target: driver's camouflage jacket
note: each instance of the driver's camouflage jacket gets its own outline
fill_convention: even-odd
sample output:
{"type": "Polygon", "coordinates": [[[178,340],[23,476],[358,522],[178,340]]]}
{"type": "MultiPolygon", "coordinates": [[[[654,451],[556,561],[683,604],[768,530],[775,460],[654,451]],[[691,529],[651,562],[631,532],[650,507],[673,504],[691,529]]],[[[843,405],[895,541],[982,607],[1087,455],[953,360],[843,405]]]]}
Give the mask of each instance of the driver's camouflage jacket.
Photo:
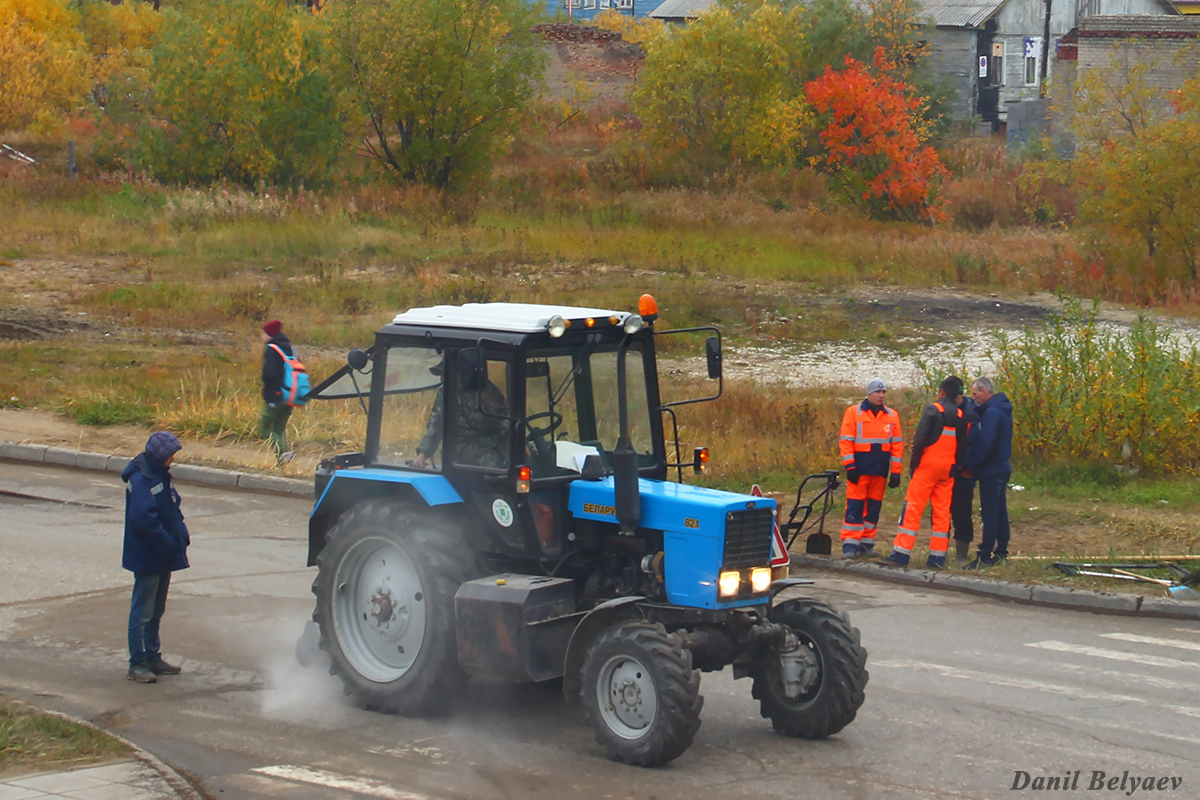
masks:
{"type": "MultiPolygon", "coordinates": [[[[483,391],[482,408],[486,413],[481,413],[479,393],[465,392],[458,395],[456,422],[458,448],[452,459],[454,463],[504,469],[508,468],[508,403],[502,391],[490,380],[483,391]]],[[[430,459],[437,451],[444,435],[444,388],[439,388],[424,435],[416,451],[430,459]]]]}

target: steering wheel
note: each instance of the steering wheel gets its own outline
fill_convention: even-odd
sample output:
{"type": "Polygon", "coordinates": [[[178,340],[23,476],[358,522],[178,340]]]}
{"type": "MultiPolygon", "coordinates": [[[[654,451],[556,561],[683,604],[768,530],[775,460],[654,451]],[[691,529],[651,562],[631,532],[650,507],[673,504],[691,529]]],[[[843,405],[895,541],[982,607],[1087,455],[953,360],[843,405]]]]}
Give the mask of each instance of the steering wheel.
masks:
{"type": "Polygon", "coordinates": [[[528,430],[527,439],[535,451],[537,458],[545,461],[552,462],[553,456],[551,445],[546,437],[562,424],[563,416],[558,412],[550,411],[533,414],[525,418],[524,424],[528,430]],[[535,420],[548,419],[548,423],[542,426],[536,426],[532,424],[535,420]]]}

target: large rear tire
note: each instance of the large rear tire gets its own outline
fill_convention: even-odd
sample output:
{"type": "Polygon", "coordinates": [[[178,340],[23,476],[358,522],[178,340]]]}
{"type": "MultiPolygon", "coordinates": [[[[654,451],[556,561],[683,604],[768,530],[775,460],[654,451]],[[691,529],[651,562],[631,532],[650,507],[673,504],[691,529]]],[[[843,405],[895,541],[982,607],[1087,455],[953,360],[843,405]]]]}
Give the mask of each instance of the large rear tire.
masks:
{"type": "Polygon", "coordinates": [[[775,730],[786,735],[810,739],[821,739],[835,734],[852,721],[864,700],[868,674],[866,667],[867,652],[861,645],[859,631],[851,625],[847,616],[822,601],[800,599],[783,602],[771,610],[770,620],[790,628],[797,648],[789,653],[775,648],[767,650],[764,660],[752,670],[753,682],[752,695],[759,700],[762,717],[771,719],[775,730]]]}
{"type": "Polygon", "coordinates": [[[676,758],[689,748],[699,727],[703,699],[699,694],[700,673],[693,668],[691,655],[677,635],[667,633],[661,625],[638,620],[619,623],[600,634],[587,652],[583,666],[583,702],[598,743],[606,747],[612,758],[627,764],[650,767],[664,764],[676,758]]]}
{"type": "Polygon", "coordinates": [[[318,574],[312,588],[317,600],[314,618],[321,631],[320,647],[330,655],[332,673],[339,675],[347,691],[368,708],[402,714],[429,714],[441,711],[466,678],[458,664],[453,597],[466,576],[466,549],[459,534],[420,511],[394,501],[376,500],[361,505],[344,514],[329,534],[317,561],[318,574]]]}

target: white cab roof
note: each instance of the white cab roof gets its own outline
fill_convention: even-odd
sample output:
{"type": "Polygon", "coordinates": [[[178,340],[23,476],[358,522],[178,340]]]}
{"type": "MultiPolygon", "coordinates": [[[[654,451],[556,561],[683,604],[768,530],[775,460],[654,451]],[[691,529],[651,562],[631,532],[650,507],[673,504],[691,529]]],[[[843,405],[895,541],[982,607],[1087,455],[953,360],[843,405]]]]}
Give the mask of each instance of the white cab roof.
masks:
{"type": "Polygon", "coordinates": [[[616,317],[620,325],[632,312],[580,307],[499,302],[495,303],[473,303],[460,306],[445,305],[423,308],[416,308],[397,314],[392,324],[475,329],[525,333],[545,330],[549,320],[557,315],[569,320],[616,317]]]}

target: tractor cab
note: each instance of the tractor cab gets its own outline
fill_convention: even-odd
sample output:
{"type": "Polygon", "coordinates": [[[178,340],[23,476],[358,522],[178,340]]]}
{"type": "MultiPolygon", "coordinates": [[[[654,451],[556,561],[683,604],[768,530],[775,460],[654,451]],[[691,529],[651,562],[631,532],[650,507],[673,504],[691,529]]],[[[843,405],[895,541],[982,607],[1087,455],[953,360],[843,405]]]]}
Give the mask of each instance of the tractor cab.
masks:
{"type": "MultiPolygon", "coordinates": [[[[568,485],[576,480],[603,481],[621,469],[636,495],[638,478],[665,480],[669,467],[703,469],[707,450],[696,452],[688,465],[667,461],[662,409],[695,400],[664,404],[659,394],[653,325],[656,309],[648,295],[639,314],[599,309],[507,303],[474,304],[413,309],[400,314],[378,332],[371,349],[350,351],[347,365],[312,390],[310,399],[359,399],[368,413],[364,451],[324,461],[315,478],[319,501],[337,471],[360,466],[368,472],[343,472],[340,477],[363,474],[408,486],[425,499],[457,496],[482,518],[489,544],[500,551],[540,560],[560,559],[567,547],[568,485]]],[[[715,327],[680,332],[714,334],[706,345],[713,399],[720,395],[720,342],[715,327]]],[[[352,491],[316,517],[309,565],[323,544],[319,533],[331,516],[360,498],[352,491]]]]}

